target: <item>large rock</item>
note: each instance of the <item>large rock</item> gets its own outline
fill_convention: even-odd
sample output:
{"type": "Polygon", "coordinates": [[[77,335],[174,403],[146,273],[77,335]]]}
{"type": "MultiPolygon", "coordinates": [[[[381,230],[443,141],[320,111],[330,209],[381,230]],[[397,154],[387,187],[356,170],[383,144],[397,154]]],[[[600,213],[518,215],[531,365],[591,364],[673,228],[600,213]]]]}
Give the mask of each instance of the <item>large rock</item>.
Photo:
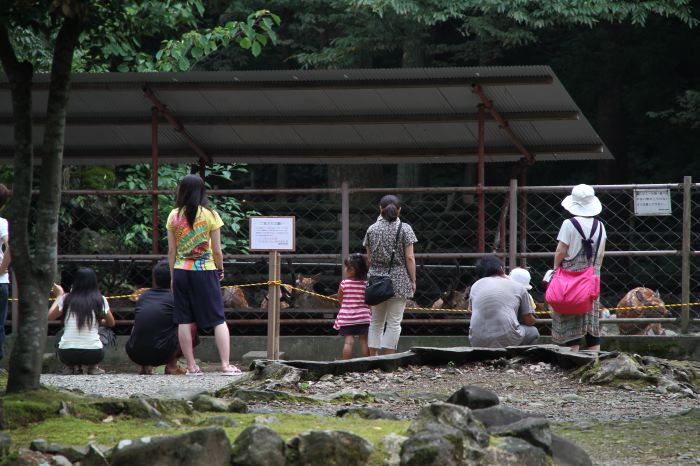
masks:
{"type": "Polygon", "coordinates": [[[477,386],[469,385],[465,385],[450,396],[447,400],[448,403],[465,406],[471,409],[479,409],[491,407],[499,404],[499,398],[495,393],[477,386]]]}
{"type": "Polygon", "coordinates": [[[478,464],[486,466],[497,465],[520,466],[548,466],[549,462],[547,454],[541,449],[532,445],[524,440],[514,437],[504,437],[486,450],[484,456],[478,464]]]}
{"type": "Polygon", "coordinates": [[[216,398],[205,394],[201,394],[196,397],[193,401],[193,406],[195,410],[202,412],[228,412],[230,403],[220,398],[216,398]]]}
{"type": "Polygon", "coordinates": [[[86,455],[80,462],[80,466],[109,466],[109,462],[101,448],[94,444],[90,444],[86,455]]]}
{"type": "Polygon", "coordinates": [[[460,364],[470,362],[478,362],[494,360],[507,356],[506,350],[502,348],[488,348],[470,347],[466,346],[464,347],[452,347],[448,348],[428,347],[412,347],[411,351],[416,354],[419,359],[421,364],[432,365],[442,365],[450,363],[460,364]]]}
{"type": "Polygon", "coordinates": [[[444,429],[438,428],[432,430],[428,430],[416,433],[403,442],[401,447],[400,462],[400,466],[455,466],[463,464],[462,434],[456,429],[445,427],[444,429]]]}
{"type": "Polygon", "coordinates": [[[401,461],[401,451],[402,445],[408,437],[407,437],[393,433],[391,433],[381,439],[381,444],[383,449],[386,454],[384,461],[383,466],[399,466],[401,461]]]}
{"type": "Polygon", "coordinates": [[[310,361],[300,360],[284,361],[286,365],[309,371],[318,377],[328,374],[337,375],[353,372],[368,372],[372,370],[378,369],[385,372],[392,372],[401,367],[419,363],[419,359],[415,353],[409,351],[393,354],[333,361],[310,361]]]}
{"type": "Polygon", "coordinates": [[[232,464],[235,466],[284,466],[286,461],[285,456],[285,444],[283,439],[273,430],[267,427],[259,425],[252,425],[242,431],[233,443],[232,464]]]}
{"type": "Polygon", "coordinates": [[[552,442],[551,447],[554,463],[558,466],[592,466],[592,461],[587,452],[577,445],[562,437],[556,434],[551,434],[552,442]]]}
{"type": "Polygon", "coordinates": [[[295,466],[364,466],[373,450],[372,444],[359,436],[343,431],[309,431],[301,434],[291,439],[287,445],[287,456],[288,464],[295,466]]]}
{"type": "Polygon", "coordinates": [[[541,416],[524,412],[514,408],[502,406],[499,405],[487,408],[475,410],[471,412],[472,416],[481,422],[488,429],[495,427],[511,424],[526,418],[534,417],[539,418],[545,418],[541,416]]]}
{"type": "Polygon", "coordinates": [[[15,458],[6,463],[7,466],[45,466],[50,464],[51,456],[41,452],[24,449],[19,449],[15,458]]]}
{"type": "Polygon", "coordinates": [[[6,458],[9,454],[11,447],[11,437],[5,432],[0,432],[0,461],[6,458]]]}
{"type": "Polygon", "coordinates": [[[155,437],[147,437],[131,440],[122,440],[114,450],[111,461],[111,466],[220,466],[229,465],[231,460],[231,447],[230,442],[223,429],[216,427],[211,427],[173,436],[155,437]]]}
{"type": "Polygon", "coordinates": [[[524,440],[537,447],[542,448],[546,453],[551,453],[552,438],[549,423],[549,421],[543,418],[526,418],[510,424],[490,428],[488,432],[500,436],[516,437],[524,440]]]}
{"type": "Polygon", "coordinates": [[[387,413],[377,408],[365,407],[352,407],[340,409],[336,412],[336,416],[341,417],[352,416],[359,417],[365,419],[384,419],[395,420],[399,418],[393,414],[387,413]]]}
{"type": "Polygon", "coordinates": [[[487,446],[489,441],[488,435],[479,422],[477,422],[470,409],[463,406],[439,402],[426,406],[421,409],[416,418],[409,427],[409,433],[417,434],[423,431],[438,430],[440,427],[445,426],[458,430],[468,441],[476,446],[487,446]]]}

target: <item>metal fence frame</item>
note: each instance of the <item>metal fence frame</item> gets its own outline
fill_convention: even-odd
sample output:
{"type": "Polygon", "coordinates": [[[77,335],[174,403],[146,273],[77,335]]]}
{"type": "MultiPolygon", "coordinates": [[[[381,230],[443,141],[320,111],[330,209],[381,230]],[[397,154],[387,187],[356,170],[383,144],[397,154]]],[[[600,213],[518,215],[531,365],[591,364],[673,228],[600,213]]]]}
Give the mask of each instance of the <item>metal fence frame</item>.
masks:
{"type": "MultiPolygon", "coordinates": [[[[405,188],[352,188],[345,181],[340,188],[312,189],[209,189],[209,196],[273,195],[277,196],[326,194],[340,197],[340,219],[339,223],[341,251],[337,254],[284,254],[285,259],[304,261],[310,260],[339,262],[350,252],[350,238],[351,198],[355,195],[378,195],[390,192],[401,194],[456,194],[473,195],[479,198],[480,204],[486,194],[507,194],[509,206],[506,214],[501,210],[500,227],[503,234],[503,248],[499,253],[511,268],[528,260],[553,257],[553,251],[545,250],[536,251],[530,250],[527,241],[528,195],[540,193],[568,193],[573,186],[518,186],[517,180],[511,180],[510,186],[480,187],[427,187],[405,188]]],[[[692,183],[691,177],[687,176],[682,183],[610,185],[594,185],[597,193],[665,188],[682,191],[682,239],[680,249],[629,250],[606,250],[606,257],[681,257],[681,300],[683,304],[680,319],[650,319],[659,322],[680,322],[681,333],[688,333],[689,323],[700,321],[700,319],[691,319],[688,304],[690,300],[690,261],[692,256],[700,256],[700,250],[693,250],[691,243],[691,222],[700,220],[692,217],[692,195],[700,193],[700,183],[692,183]]],[[[158,249],[158,244],[154,243],[150,254],[62,254],[58,256],[59,262],[146,261],[158,260],[165,257],[158,249]]],[[[158,194],[173,195],[171,190],[111,190],[65,190],[63,195],[108,196],[114,195],[151,196],[156,226],[158,194]]],[[[432,260],[461,259],[477,259],[491,253],[487,252],[416,253],[417,259],[432,260]]],[[[268,258],[266,254],[226,254],[225,260],[259,260],[268,258]]],[[[12,313],[13,331],[17,321],[17,308],[14,304],[12,313]]],[[[484,221],[479,218],[479,238],[483,238],[484,221]]]]}

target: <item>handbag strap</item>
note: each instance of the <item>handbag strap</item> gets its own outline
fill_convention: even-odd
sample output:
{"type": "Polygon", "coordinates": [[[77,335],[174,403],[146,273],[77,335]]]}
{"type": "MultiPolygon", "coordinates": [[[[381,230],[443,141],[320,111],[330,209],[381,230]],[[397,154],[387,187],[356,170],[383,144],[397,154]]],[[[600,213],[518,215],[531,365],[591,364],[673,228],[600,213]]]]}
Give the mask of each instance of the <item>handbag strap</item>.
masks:
{"type": "Polygon", "coordinates": [[[399,227],[398,225],[395,241],[394,248],[393,248],[390,260],[389,269],[388,274],[390,275],[392,269],[396,251],[402,226],[402,224],[400,220],[399,221],[399,227]]]}
{"type": "Polygon", "coordinates": [[[593,243],[592,239],[595,234],[601,221],[594,217],[590,235],[588,238],[583,231],[582,227],[576,218],[573,217],[569,219],[572,224],[576,229],[582,238],[582,243],[587,259],[593,259],[593,263],[596,260],[600,243],[602,236],[602,226],[601,224],[595,252],[595,256],[593,253],[593,249],[592,247],[593,243]]]}

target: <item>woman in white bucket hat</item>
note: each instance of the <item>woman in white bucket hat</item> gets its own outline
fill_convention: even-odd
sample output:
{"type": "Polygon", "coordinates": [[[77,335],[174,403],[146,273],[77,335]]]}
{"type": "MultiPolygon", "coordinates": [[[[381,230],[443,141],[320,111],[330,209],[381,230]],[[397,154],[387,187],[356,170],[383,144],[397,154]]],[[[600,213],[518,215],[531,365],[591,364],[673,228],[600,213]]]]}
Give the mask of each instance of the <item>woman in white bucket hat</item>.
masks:
{"type": "MultiPolygon", "coordinates": [[[[602,210],[601,202],[595,195],[593,187],[581,183],[573,188],[571,194],[560,203],[573,216],[563,222],[557,237],[558,243],[555,253],[553,267],[555,271],[559,267],[573,271],[579,271],[594,264],[595,273],[599,276],[607,237],[604,225],[596,217],[602,210]]],[[[552,313],[552,342],[569,347],[573,350],[578,350],[581,337],[585,337],[588,350],[600,350],[599,300],[595,300],[590,311],[582,315],[575,315],[552,313]]]]}

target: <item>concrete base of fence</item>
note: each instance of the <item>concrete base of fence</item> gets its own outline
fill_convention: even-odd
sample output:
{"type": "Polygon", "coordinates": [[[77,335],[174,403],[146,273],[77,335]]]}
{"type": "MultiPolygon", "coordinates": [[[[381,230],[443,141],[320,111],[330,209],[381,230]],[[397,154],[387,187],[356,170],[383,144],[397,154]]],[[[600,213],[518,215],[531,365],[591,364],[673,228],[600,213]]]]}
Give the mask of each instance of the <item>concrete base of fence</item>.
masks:
{"type": "MultiPolygon", "coordinates": [[[[619,351],[675,359],[690,359],[700,361],[700,336],[602,336],[602,349],[609,351],[619,351]]],[[[281,336],[280,341],[280,348],[285,354],[286,359],[295,360],[333,360],[340,357],[343,341],[341,337],[327,336],[281,336]]],[[[406,336],[401,338],[398,350],[405,351],[415,346],[445,347],[468,346],[469,342],[467,336],[406,336]]],[[[263,336],[237,336],[231,338],[231,360],[241,361],[244,354],[253,351],[265,351],[267,339],[263,336]]],[[[129,364],[129,360],[124,349],[128,336],[118,336],[117,348],[109,348],[104,363],[108,366],[129,364]]],[[[206,362],[218,362],[218,355],[213,337],[200,337],[200,344],[195,350],[196,358],[206,362]]],[[[10,335],[6,342],[6,356],[10,354],[13,339],[10,335]]],[[[47,352],[53,351],[54,337],[47,337],[47,352]]],[[[538,343],[550,343],[550,337],[541,337],[538,343]]],[[[2,367],[7,368],[8,356],[1,361],[2,367]]],[[[358,348],[356,348],[356,357],[360,356],[358,348]]]]}

